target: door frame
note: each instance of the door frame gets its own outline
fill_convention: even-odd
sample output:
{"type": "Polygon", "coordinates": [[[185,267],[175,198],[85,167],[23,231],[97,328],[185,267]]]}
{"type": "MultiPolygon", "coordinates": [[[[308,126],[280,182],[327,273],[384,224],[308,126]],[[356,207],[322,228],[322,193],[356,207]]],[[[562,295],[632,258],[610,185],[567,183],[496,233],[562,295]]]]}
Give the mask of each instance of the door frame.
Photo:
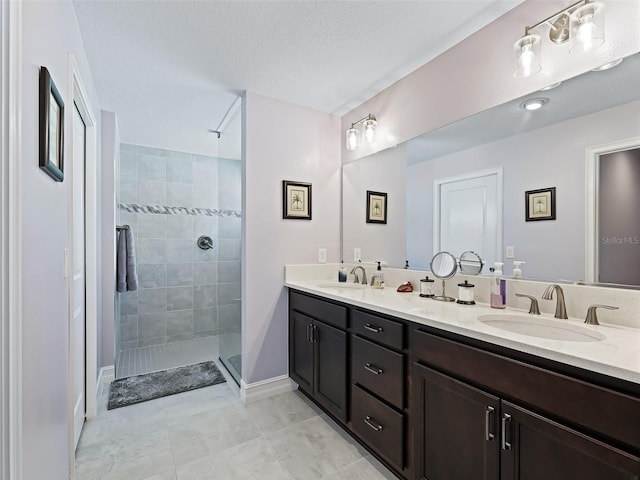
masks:
{"type": "MultiPolygon", "coordinates": [[[[85,277],[86,303],[85,307],[86,317],[85,379],[86,419],[95,417],[97,409],[97,304],[98,297],[97,274],[97,159],[97,122],[74,56],[69,53],[68,60],[69,85],[68,97],[78,108],[86,127],[85,178],[85,277]]],[[[68,353],[69,383],[68,387],[69,419],[70,464],[71,472],[74,472],[75,455],[73,415],[74,400],[73,395],[72,357],[73,333],[72,325],[73,315],[72,307],[73,289],[69,287],[69,344],[68,353]]],[[[73,250],[73,188],[68,188],[69,219],[69,259],[66,268],[69,273],[73,250]]],[[[73,145],[73,115],[68,115],[66,129],[69,134],[69,145],[73,145]]],[[[73,148],[67,148],[70,159],[67,164],[73,165],[73,148]]],[[[71,170],[71,182],[75,182],[74,173],[71,170]]],[[[68,277],[67,281],[71,284],[72,278],[68,277]]]]}
{"type": "Polygon", "coordinates": [[[496,216],[497,228],[496,261],[502,261],[503,227],[503,193],[504,189],[503,182],[503,166],[499,167],[467,173],[455,176],[438,179],[433,180],[433,249],[436,253],[441,250],[440,243],[441,226],[440,211],[441,206],[440,197],[442,185],[459,181],[470,180],[483,177],[497,175],[497,199],[498,211],[496,216]]]}
{"type": "Polygon", "coordinates": [[[586,148],[585,153],[585,202],[586,206],[585,213],[585,237],[586,241],[585,250],[585,281],[588,283],[598,283],[599,268],[598,241],[599,236],[598,215],[598,203],[599,199],[598,194],[600,157],[603,155],[636,148],[640,148],[640,137],[632,137],[630,138],[606,144],[586,148]]]}
{"type": "Polygon", "coordinates": [[[0,214],[2,225],[2,235],[0,239],[1,264],[0,289],[2,307],[0,311],[0,340],[2,344],[2,359],[3,369],[0,373],[0,393],[2,397],[2,422],[5,426],[0,433],[0,463],[4,466],[0,471],[0,480],[21,480],[23,476],[22,413],[22,85],[22,0],[0,3],[0,33],[2,37],[2,46],[0,72],[2,76],[0,132],[0,179],[2,195],[0,202],[0,214]]]}

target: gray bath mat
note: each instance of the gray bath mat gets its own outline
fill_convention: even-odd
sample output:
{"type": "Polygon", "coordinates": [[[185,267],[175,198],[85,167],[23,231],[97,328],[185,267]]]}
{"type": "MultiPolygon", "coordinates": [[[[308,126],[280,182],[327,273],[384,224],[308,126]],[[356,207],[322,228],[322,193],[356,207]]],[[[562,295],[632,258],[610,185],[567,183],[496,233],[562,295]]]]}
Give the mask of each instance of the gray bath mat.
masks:
{"type": "Polygon", "coordinates": [[[213,361],[202,362],[202,363],[119,379],[112,382],[110,388],[108,406],[108,410],[135,404],[162,397],[222,383],[226,381],[224,377],[213,361]]]}

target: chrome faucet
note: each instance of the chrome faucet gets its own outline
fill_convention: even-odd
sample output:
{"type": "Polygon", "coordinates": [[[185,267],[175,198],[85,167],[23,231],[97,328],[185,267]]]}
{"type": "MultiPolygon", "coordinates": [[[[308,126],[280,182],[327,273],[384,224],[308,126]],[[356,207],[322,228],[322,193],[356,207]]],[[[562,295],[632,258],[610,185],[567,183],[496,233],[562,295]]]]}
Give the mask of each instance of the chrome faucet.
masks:
{"type": "Polygon", "coordinates": [[[367,285],[366,271],[365,270],[361,265],[354,266],[350,273],[355,275],[354,276],[354,283],[358,283],[358,279],[357,270],[360,269],[362,270],[362,276],[361,283],[365,285],[367,285]]]}
{"type": "Polygon", "coordinates": [[[556,291],[556,295],[557,299],[556,308],[554,317],[561,319],[568,319],[566,308],[565,299],[564,294],[562,289],[559,285],[555,284],[550,284],[546,289],[543,294],[541,298],[547,300],[553,299],[553,292],[556,291]]]}

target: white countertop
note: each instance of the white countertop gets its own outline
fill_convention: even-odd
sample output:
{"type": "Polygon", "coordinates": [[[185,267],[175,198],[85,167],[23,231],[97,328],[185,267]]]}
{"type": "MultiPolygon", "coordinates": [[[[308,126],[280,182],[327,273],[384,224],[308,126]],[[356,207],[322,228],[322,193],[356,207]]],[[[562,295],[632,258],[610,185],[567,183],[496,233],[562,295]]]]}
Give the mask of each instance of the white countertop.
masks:
{"type": "Polygon", "coordinates": [[[398,293],[395,288],[375,289],[367,287],[361,289],[321,287],[334,282],[314,280],[310,281],[287,281],[285,285],[291,288],[341,302],[465,336],[617,378],[640,384],[640,329],[613,325],[585,325],[581,319],[557,320],[552,316],[544,314],[540,316],[551,321],[568,323],[604,334],[605,340],[589,342],[554,340],[514,333],[482,323],[476,318],[482,315],[526,314],[526,311],[509,308],[503,310],[490,308],[486,303],[469,306],[437,301],[419,296],[417,292],[407,293],[398,293]]]}

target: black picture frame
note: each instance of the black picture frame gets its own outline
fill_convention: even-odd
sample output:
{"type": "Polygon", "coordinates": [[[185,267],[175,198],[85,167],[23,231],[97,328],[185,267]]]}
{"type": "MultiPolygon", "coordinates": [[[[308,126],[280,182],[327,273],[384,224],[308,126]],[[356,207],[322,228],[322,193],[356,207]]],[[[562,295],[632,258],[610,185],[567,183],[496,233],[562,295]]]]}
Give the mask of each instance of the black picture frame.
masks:
{"type": "Polygon", "coordinates": [[[525,194],[525,218],[526,222],[537,221],[552,220],[556,220],[556,187],[550,187],[541,189],[526,191],[525,194]]]}
{"type": "Polygon", "coordinates": [[[283,219],[312,220],[312,183],[283,180],[283,219]]]}
{"type": "Polygon", "coordinates": [[[387,193],[366,190],[366,223],[385,224],[387,223],[387,193]]]}
{"type": "Polygon", "coordinates": [[[47,68],[43,66],[40,70],[39,93],[39,166],[57,182],[62,182],[64,178],[64,102],[47,68]]]}

